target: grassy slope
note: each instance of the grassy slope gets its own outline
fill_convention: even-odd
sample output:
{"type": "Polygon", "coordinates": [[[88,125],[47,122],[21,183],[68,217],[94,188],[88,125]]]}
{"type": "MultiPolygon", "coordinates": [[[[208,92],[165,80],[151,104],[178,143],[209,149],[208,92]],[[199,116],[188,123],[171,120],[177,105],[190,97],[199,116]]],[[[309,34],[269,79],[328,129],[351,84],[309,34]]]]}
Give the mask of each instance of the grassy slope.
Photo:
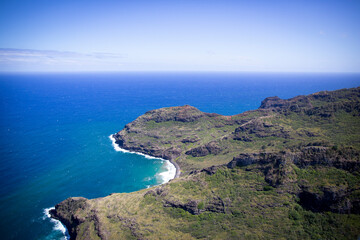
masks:
{"type": "MultiPolygon", "coordinates": [[[[325,146],[336,150],[350,147],[356,151],[360,151],[360,127],[358,107],[349,109],[343,105],[349,102],[355,106],[359,106],[359,88],[351,91],[343,90],[322,94],[309,96],[312,107],[308,110],[296,111],[280,111],[272,109],[257,110],[230,117],[221,116],[200,118],[194,122],[167,121],[159,122],[152,120],[138,121],[132,130],[136,129],[137,133],[130,132],[125,133],[129,140],[134,140],[139,144],[157,146],[165,149],[172,147],[181,148],[181,155],[174,160],[181,166],[183,173],[182,177],[161,186],[132,193],[113,194],[103,198],[88,200],[89,208],[78,210],[76,214],[88,219],[78,227],[78,239],[98,239],[107,237],[111,239],[327,239],[356,239],[360,234],[360,214],[341,214],[329,212],[313,212],[305,209],[300,205],[298,196],[279,187],[275,189],[265,181],[264,173],[255,166],[228,169],[222,165],[213,176],[201,171],[188,175],[190,171],[227,163],[240,153],[291,151],[307,145],[325,146]],[[213,141],[221,148],[221,152],[201,157],[194,157],[184,152],[213,141]],[[166,203],[170,202],[183,206],[194,200],[202,214],[195,215],[179,207],[166,203]],[[252,140],[248,141],[234,140],[235,130],[241,126],[249,127],[238,134],[252,140]],[[185,137],[196,138],[197,142],[181,142],[185,137]],[[211,207],[216,203],[224,211],[212,211],[211,207]],[[255,129],[266,124],[266,129],[260,127],[260,136],[255,129]],[[92,216],[95,212],[97,217],[95,222],[92,216]],[[323,117],[324,112],[331,114],[323,117]]],[[[291,183],[297,188],[299,184],[305,185],[314,192],[330,187],[352,189],[352,199],[360,199],[360,172],[350,172],[332,167],[318,166],[300,168],[292,164],[290,167],[293,174],[291,183]]]]}
{"type": "MultiPolygon", "coordinates": [[[[296,196],[286,193],[279,193],[265,182],[262,172],[246,171],[240,168],[230,169],[223,168],[210,176],[205,173],[201,173],[176,180],[160,187],[166,196],[146,194],[147,190],[126,194],[115,194],[104,198],[91,200],[91,208],[97,210],[106,233],[110,232],[109,237],[115,239],[135,239],[139,238],[150,239],[261,239],[356,239],[360,232],[360,216],[352,214],[316,213],[304,210],[297,202],[296,196]],[[215,196],[224,199],[226,207],[225,213],[206,211],[198,215],[194,215],[180,208],[164,207],[162,202],[166,199],[170,199],[185,203],[191,199],[198,201],[198,208],[205,208],[215,196]],[[131,225],[135,227],[133,232],[128,229],[131,225]]],[[[339,170],[331,169],[325,171],[321,176],[309,173],[301,173],[303,178],[322,180],[324,175],[331,174],[339,170]]],[[[346,174],[343,170],[339,174],[346,174]]],[[[339,180],[333,179],[333,183],[339,180]]],[[[356,182],[359,186],[359,178],[356,182]]],[[[79,228],[88,227],[84,225],[79,228]]]]}

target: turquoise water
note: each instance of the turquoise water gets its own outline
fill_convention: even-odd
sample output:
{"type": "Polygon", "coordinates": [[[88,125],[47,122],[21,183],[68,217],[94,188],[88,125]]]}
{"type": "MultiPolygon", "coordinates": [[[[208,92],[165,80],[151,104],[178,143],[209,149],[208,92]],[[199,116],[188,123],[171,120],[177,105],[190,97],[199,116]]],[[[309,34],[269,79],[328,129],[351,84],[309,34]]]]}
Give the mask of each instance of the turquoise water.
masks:
{"type": "Polygon", "coordinates": [[[113,192],[130,192],[162,183],[161,172],[165,171],[164,162],[158,159],[148,159],[142,156],[115,151],[108,136],[122,129],[124,125],[149,110],[163,107],[190,104],[203,111],[231,115],[257,108],[265,97],[276,95],[283,98],[289,98],[301,94],[307,94],[322,90],[330,90],[360,86],[360,75],[348,74],[283,74],[169,73],[124,73],[120,74],[0,74],[0,226],[2,239],[60,239],[64,237],[62,231],[54,230],[55,224],[45,217],[44,210],[71,196],[83,196],[89,198],[103,197],[113,192]]]}

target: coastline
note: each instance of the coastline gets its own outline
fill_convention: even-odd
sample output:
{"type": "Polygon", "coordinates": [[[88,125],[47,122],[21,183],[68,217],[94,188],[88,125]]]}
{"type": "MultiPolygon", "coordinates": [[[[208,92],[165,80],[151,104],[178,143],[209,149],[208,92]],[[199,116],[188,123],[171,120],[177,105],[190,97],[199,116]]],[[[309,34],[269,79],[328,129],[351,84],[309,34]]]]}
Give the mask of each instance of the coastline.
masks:
{"type": "Polygon", "coordinates": [[[51,217],[50,212],[50,211],[55,209],[55,207],[51,207],[49,208],[45,208],[44,211],[44,215],[43,220],[47,219],[46,218],[50,219],[50,223],[51,221],[54,225],[53,230],[58,231],[60,231],[63,235],[63,240],[70,240],[70,236],[67,227],[61,221],[51,217]]]}
{"type": "MultiPolygon", "coordinates": [[[[109,137],[115,150],[120,152],[127,153],[135,154],[143,156],[146,158],[151,159],[157,159],[170,163],[171,166],[175,169],[175,173],[173,174],[171,174],[171,169],[168,168],[168,172],[170,172],[171,176],[172,177],[164,177],[164,182],[159,185],[169,182],[173,179],[178,178],[180,175],[180,168],[178,164],[172,160],[169,160],[158,157],[156,157],[139,152],[132,151],[121,148],[116,142],[115,138],[112,136],[115,134],[111,134],[109,137]]],[[[167,173],[166,172],[162,172],[165,173],[167,173]]],[[[161,172],[160,175],[162,174],[161,172]]]]}
{"type": "MultiPolygon", "coordinates": [[[[107,235],[103,235],[103,233],[107,234],[107,229],[118,229],[118,221],[122,221],[121,224],[128,219],[135,219],[132,221],[130,220],[130,224],[126,226],[127,236],[143,236],[141,230],[139,231],[136,230],[145,225],[146,228],[148,223],[159,216],[157,222],[161,224],[155,224],[153,226],[161,225],[162,228],[154,228],[151,233],[154,233],[154,239],[157,234],[165,234],[168,226],[172,227],[174,229],[178,228],[177,221],[173,221],[173,216],[162,216],[161,211],[153,212],[154,207],[159,207],[159,203],[166,203],[161,206],[168,209],[167,207],[180,208],[184,209],[193,215],[201,214],[203,211],[214,211],[215,216],[224,216],[222,214],[233,214],[232,209],[242,211],[244,206],[245,207],[252,204],[254,201],[258,201],[260,199],[258,196],[264,197],[261,200],[260,204],[269,204],[270,207],[279,206],[279,209],[276,209],[274,211],[282,211],[280,215],[276,212],[275,224],[272,225],[264,222],[264,226],[270,226],[277,230],[278,224],[276,222],[279,219],[281,220],[282,216],[290,216],[287,220],[291,222],[284,222],[285,225],[297,224],[299,219],[298,217],[294,218],[291,217],[288,212],[294,210],[293,206],[299,207],[300,217],[306,218],[307,215],[300,215],[304,213],[307,214],[308,212],[304,212],[314,210],[313,218],[323,222],[323,215],[321,211],[328,213],[330,211],[321,209],[324,202],[324,200],[320,198],[323,196],[322,194],[327,194],[330,190],[331,194],[338,194],[337,191],[341,194],[344,188],[333,188],[332,175],[339,178],[339,182],[336,182],[336,185],[343,185],[344,173],[342,172],[339,174],[332,169],[327,170],[327,165],[324,166],[323,160],[324,153],[322,152],[330,148],[331,140],[327,143],[314,144],[314,140],[310,134],[299,135],[301,138],[298,139],[295,138],[294,142],[296,143],[296,140],[309,141],[310,144],[307,145],[299,145],[299,148],[294,150],[292,141],[284,147],[286,151],[289,149],[289,154],[287,153],[284,155],[283,148],[279,148],[279,152],[271,151],[250,151],[250,153],[241,153],[237,156],[233,157],[232,152],[224,152],[224,160],[227,160],[229,155],[230,160],[232,158],[233,160],[230,162],[227,165],[222,162],[222,159],[219,160],[219,162],[216,162],[217,165],[203,169],[206,171],[205,177],[204,174],[195,175],[201,171],[202,164],[194,172],[194,175],[189,174],[189,177],[177,179],[176,182],[158,187],[156,186],[151,189],[157,188],[156,191],[150,190],[150,191],[146,191],[146,195],[151,194],[149,196],[151,201],[144,202],[147,204],[141,205],[143,202],[142,194],[124,195],[124,197],[117,195],[103,200],[99,200],[99,204],[94,205],[91,203],[90,208],[84,207],[78,199],[72,198],[66,202],[58,205],[65,207],[61,209],[59,207],[58,216],[63,216],[60,219],[66,222],[70,219],[71,225],[69,225],[69,229],[75,229],[75,233],[78,234],[79,220],[75,218],[77,216],[77,211],[82,211],[80,219],[88,218],[88,221],[86,224],[96,218],[96,224],[94,223],[94,230],[92,229],[88,230],[93,232],[85,233],[89,235],[85,235],[81,233],[84,237],[89,236],[90,234],[97,234],[98,236],[105,236],[106,239],[107,235]],[[291,180],[294,176],[292,171],[296,171],[304,166],[303,169],[306,168],[307,164],[320,164],[319,174],[322,174],[320,171],[330,171],[326,173],[330,181],[328,186],[315,185],[313,192],[308,190],[313,187],[313,182],[310,181],[314,179],[312,175],[304,177],[295,172],[295,177],[299,177],[296,182],[288,181],[288,178],[291,180]],[[248,177],[253,178],[254,175],[245,175],[248,171],[243,171],[244,168],[239,169],[238,166],[248,166],[250,164],[259,174],[253,182],[248,181],[250,179],[248,177]],[[226,165],[227,167],[220,174],[224,173],[224,182],[222,178],[220,182],[218,178],[207,178],[207,174],[211,175],[214,174],[218,167],[226,165]],[[235,197],[241,195],[244,191],[254,191],[254,198],[239,199],[235,197]],[[201,184],[200,191],[193,192],[193,182],[207,181],[205,183],[209,182],[209,184],[201,184]],[[281,194],[283,189],[289,193],[286,197],[288,198],[280,199],[284,204],[283,205],[278,205],[279,195],[276,194],[281,194]],[[315,206],[319,206],[319,208],[310,209],[308,202],[314,202],[313,199],[319,199],[320,204],[316,203],[315,206]],[[279,166],[279,169],[277,169],[279,161],[283,162],[284,161],[288,164],[287,166],[291,170],[285,169],[285,172],[281,169],[283,166],[279,166]],[[199,196],[210,196],[203,200],[205,203],[203,206],[199,205],[199,196]],[[176,185],[181,184],[185,189],[180,191],[178,188],[173,188],[174,183],[176,185]],[[139,208],[132,209],[133,211],[129,211],[130,208],[126,206],[139,206],[139,208]],[[190,199],[184,203],[177,201],[177,199],[190,199]],[[273,167],[274,171],[268,172],[267,166],[273,167]],[[113,215],[113,209],[121,209],[113,215]],[[101,228],[101,226],[110,226],[105,230],[101,228]],[[224,195],[223,188],[229,189],[224,195]],[[230,206],[232,209],[230,211],[227,211],[227,207],[230,206]],[[280,190],[275,192],[275,190],[278,186],[280,190]],[[152,201],[154,196],[156,199],[156,202],[152,201]],[[173,226],[167,225],[175,222],[173,226]],[[215,188],[213,186],[221,186],[219,188],[215,188]],[[265,191],[273,190],[271,193],[265,191]],[[152,216],[153,213],[158,214],[158,215],[152,216]],[[108,219],[114,219],[114,221],[110,221],[108,219]],[[262,177],[262,173],[264,174],[265,178],[262,177]],[[144,216],[150,216],[144,219],[144,216]],[[141,212],[136,211],[141,209],[141,212]],[[285,180],[283,182],[278,180],[285,180]],[[211,195],[208,195],[210,191],[211,195]],[[299,196],[302,196],[301,200],[299,196]],[[140,217],[137,217],[133,215],[136,215],[140,217]],[[277,181],[274,183],[273,180],[277,181]],[[268,188],[266,186],[271,186],[268,188]]],[[[113,146],[118,151],[141,155],[151,159],[157,159],[151,155],[164,156],[169,159],[176,159],[176,154],[165,154],[163,149],[168,149],[168,147],[176,145],[172,142],[169,145],[153,147],[153,144],[141,145],[141,141],[134,141],[137,144],[127,145],[124,138],[124,143],[122,143],[123,138],[120,137],[118,139],[117,134],[108,136],[113,143],[113,146]],[[128,149],[134,149],[134,152],[122,148],[120,146],[128,147],[128,149]],[[150,153],[150,155],[147,155],[140,152],[150,153]],[[138,148],[140,153],[135,152],[138,148]]],[[[260,133],[266,134],[278,134],[279,125],[281,130],[282,125],[288,119],[286,113],[281,112],[275,116],[280,118],[274,122],[274,125],[260,125],[260,133]],[[263,129],[271,128],[270,133],[263,129]]],[[[236,130],[238,126],[236,124],[243,128],[247,123],[251,132],[251,129],[257,129],[257,126],[254,124],[254,127],[251,124],[257,121],[256,120],[269,116],[267,112],[263,115],[255,114],[246,119],[244,124],[243,121],[235,122],[233,127],[236,130]]],[[[344,156],[343,149],[331,148],[329,154],[335,158],[337,162],[340,158],[337,158],[339,155],[344,156]]],[[[234,225],[231,226],[234,229],[241,231],[242,227],[239,222],[243,222],[242,215],[238,216],[234,214],[235,220],[234,225]]],[[[341,164],[339,168],[343,169],[356,169],[352,167],[344,167],[347,160],[352,164],[356,160],[341,157],[341,164]]],[[[161,161],[163,167],[155,172],[164,171],[170,166],[170,163],[178,170],[170,160],[169,162],[163,162],[166,159],[159,158],[161,161]]],[[[255,219],[254,221],[257,221],[257,218],[262,218],[264,213],[256,212],[255,210],[253,214],[250,214],[250,220],[255,219]]],[[[216,235],[218,231],[221,238],[226,234],[228,229],[217,229],[217,227],[212,230],[216,235]]],[[[333,226],[344,229],[343,225],[338,226],[338,222],[330,222],[332,216],[329,216],[329,225],[332,232],[333,226]]],[[[187,223],[186,218],[182,219],[184,221],[184,226],[193,226],[193,222],[191,218],[187,223]]],[[[204,226],[210,226],[209,229],[212,229],[213,219],[208,219],[204,226]]],[[[279,138],[284,138],[280,140],[280,143],[283,139],[289,139],[289,137],[293,132],[289,131],[289,135],[279,135],[279,138]]],[[[158,165],[161,165],[159,159],[154,162],[149,162],[158,169],[158,165]]],[[[336,204],[336,207],[345,207],[335,202],[330,201],[328,209],[332,209],[330,204],[336,204]]],[[[291,122],[291,125],[288,126],[290,128],[302,123],[303,119],[295,123],[291,122]]],[[[113,150],[108,148],[107,151],[113,154],[114,156],[120,156],[121,154],[114,153],[113,150]]],[[[327,161],[326,163],[329,167],[333,167],[331,160],[327,161]]],[[[353,188],[351,184],[349,187],[349,191],[356,191],[356,188],[353,188]]],[[[270,217],[271,224],[273,215],[272,212],[267,212],[270,217]]],[[[187,161],[181,166],[187,170],[187,161]]],[[[209,145],[209,154],[210,155],[213,147],[212,145],[209,145]]],[[[285,229],[283,233],[285,237],[289,232],[285,229]]],[[[351,205],[350,210],[346,204],[346,211],[350,211],[353,205],[351,205]]],[[[263,230],[262,226],[257,229],[259,233],[263,230]]],[[[266,107],[271,109],[272,106],[277,104],[276,101],[272,105],[266,107]]],[[[314,120],[321,119],[323,116],[320,115],[314,120]]],[[[139,138],[140,140],[147,139],[140,135],[139,138]]],[[[255,147],[259,146],[256,141],[253,143],[255,147]]],[[[276,238],[276,235],[279,233],[275,231],[272,232],[276,238]]],[[[347,198],[347,194],[345,200],[346,202],[352,201],[347,198]]],[[[324,236],[328,236],[329,233],[324,231],[324,236]]],[[[227,135],[228,131],[219,132],[227,135]]],[[[178,141],[182,141],[183,138],[177,137],[178,141]]],[[[126,156],[131,157],[131,155],[121,155],[127,159],[126,156]]],[[[145,164],[146,159],[135,159],[135,160],[143,160],[145,164]]],[[[357,152],[349,152],[351,156],[357,152]]],[[[338,221],[346,220],[346,216],[338,221]]],[[[321,120],[327,123],[327,118],[321,120]]],[[[326,125],[324,131],[330,128],[326,125]]],[[[351,175],[346,175],[352,181],[351,175]]],[[[195,124],[194,130],[197,131],[197,126],[195,124]]],[[[271,110],[271,113],[276,114],[274,110],[271,110]]],[[[173,178],[177,177],[176,171],[173,178]]],[[[178,236],[176,231],[173,236],[178,236]]],[[[160,179],[157,179],[157,183],[160,183],[160,179]]],[[[244,221],[244,227],[248,227],[244,221]]],[[[319,175],[320,180],[324,177],[319,175]]],[[[250,150],[253,145],[248,146],[250,150]]],[[[309,115],[310,118],[314,116],[311,114],[309,115]]],[[[328,137],[330,139],[333,137],[331,135],[328,137]]],[[[216,161],[218,161],[218,157],[215,157],[216,161]]],[[[354,224],[354,229],[356,229],[356,224],[354,224]]],[[[184,232],[184,234],[188,234],[188,231],[184,232]]],[[[229,237],[232,237],[232,233],[230,233],[229,237]]],[[[214,124],[214,127],[216,129],[217,125],[214,124]]],[[[230,138],[229,145],[232,143],[230,138]]],[[[273,101],[274,98],[268,98],[273,101]]],[[[118,236],[124,236],[125,233],[118,236]]],[[[195,234],[194,237],[200,236],[195,234]]],[[[346,122],[348,119],[344,117],[346,122]]],[[[162,135],[166,136],[166,132],[162,135]]],[[[221,140],[223,136],[219,136],[221,140]]],[[[344,221],[344,225],[348,223],[344,221]]],[[[204,131],[209,131],[205,128],[204,131]]],[[[234,137],[239,137],[234,134],[234,137]]],[[[246,136],[247,132],[243,134],[246,136]]],[[[226,124],[223,125],[227,128],[226,124]]],[[[285,103],[285,107],[288,107],[285,103]]],[[[349,174],[352,174],[349,170],[349,174]]],[[[340,212],[334,212],[336,214],[340,212]]],[[[306,233],[306,227],[304,234],[306,233]]],[[[177,126],[174,127],[176,130],[177,126]]],[[[356,117],[356,115],[351,116],[356,117]]],[[[341,199],[339,201],[344,201],[341,199]]],[[[87,226],[84,224],[82,226],[87,226]]]]}
{"type": "MultiPolygon", "coordinates": [[[[159,173],[157,174],[162,177],[163,181],[163,182],[158,185],[164,184],[171,181],[171,180],[179,177],[180,175],[180,169],[179,165],[175,162],[171,160],[167,160],[162,158],[152,156],[138,152],[131,151],[121,148],[116,143],[112,133],[109,137],[112,142],[112,146],[114,147],[115,151],[119,151],[121,152],[135,154],[143,156],[146,158],[151,159],[158,159],[164,161],[167,165],[166,167],[167,171],[159,173]]],[[[51,217],[50,213],[50,210],[55,209],[55,207],[50,207],[52,208],[48,208],[44,209],[44,212],[45,216],[43,216],[50,219],[50,220],[54,225],[54,230],[61,231],[64,236],[64,240],[69,240],[70,236],[67,227],[60,221],[51,217]]]]}

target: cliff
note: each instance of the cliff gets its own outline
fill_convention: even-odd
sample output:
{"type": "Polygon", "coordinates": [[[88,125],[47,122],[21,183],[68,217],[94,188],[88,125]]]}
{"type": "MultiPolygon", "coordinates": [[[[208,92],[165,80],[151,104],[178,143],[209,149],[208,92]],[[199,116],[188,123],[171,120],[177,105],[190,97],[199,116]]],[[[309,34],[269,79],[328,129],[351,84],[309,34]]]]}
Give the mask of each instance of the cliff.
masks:
{"type": "Polygon", "coordinates": [[[171,107],[149,111],[124,127],[120,132],[113,135],[117,142],[122,148],[164,158],[172,161],[180,167],[179,177],[166,184],[132,193],[113,194],[99,199],[70,198],[58,204],[51,214],[54,218],[61,220],[68,228],[72,239],[244,239],[249,238],[274,239],[356,239],[360,233],[360,88],[327,91],[285,100],[275,97],[270,97],[261,102],[259,109],[232,116],[227,116],[211,113],[204,113],[192,106],[171,107]]]}

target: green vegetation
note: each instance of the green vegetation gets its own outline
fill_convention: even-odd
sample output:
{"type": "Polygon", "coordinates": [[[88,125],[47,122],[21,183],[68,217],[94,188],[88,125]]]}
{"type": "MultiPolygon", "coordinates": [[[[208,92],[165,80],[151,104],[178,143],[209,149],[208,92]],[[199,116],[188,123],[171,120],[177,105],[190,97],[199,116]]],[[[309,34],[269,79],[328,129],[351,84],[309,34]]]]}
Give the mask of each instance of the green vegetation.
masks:
{"type": "MultiPolygon", "coordinates": [[[[154,194],[150,194],[152,190],[144,190],[136,193],[124,194],[116,194],[102,199],[89,200],[88,214],[91,215],[92,209],[96,209],[98,218],[102,224],[103,232],[116,233],[116,239],[123,238],[130,239],[135,236],[150,239],[301,239],[355,239],[359,236],[360,222],[360,215],[352,214],[341,214],[328,212],[316,213],[306,210],[298,204],[298,199],[293,195],[285,192],[280,193],[266,183],[261,172],[246,171],[242,168],[229,169],[221,167],[215,174],[211,175],[201,173],[189,176],[185,179],[180,179],[153,189],[154,194]],[[195,208],[205,211],[196,215],[182,208],[190,199],[199,201],[195,208]],[[183,203],[178,207],[164,206],[164,202],[183,203]],[[223,201],[226,207],[212,208],[211,207],[223,201]],[[137,227],[131,229],[131,224],[137,227]],[[160,194],[155,193],[159,189],[160,194]]],[[[84,226],[80,225],[82,229],[88,227],[89,222],[85,221],[84,226]]]]}

